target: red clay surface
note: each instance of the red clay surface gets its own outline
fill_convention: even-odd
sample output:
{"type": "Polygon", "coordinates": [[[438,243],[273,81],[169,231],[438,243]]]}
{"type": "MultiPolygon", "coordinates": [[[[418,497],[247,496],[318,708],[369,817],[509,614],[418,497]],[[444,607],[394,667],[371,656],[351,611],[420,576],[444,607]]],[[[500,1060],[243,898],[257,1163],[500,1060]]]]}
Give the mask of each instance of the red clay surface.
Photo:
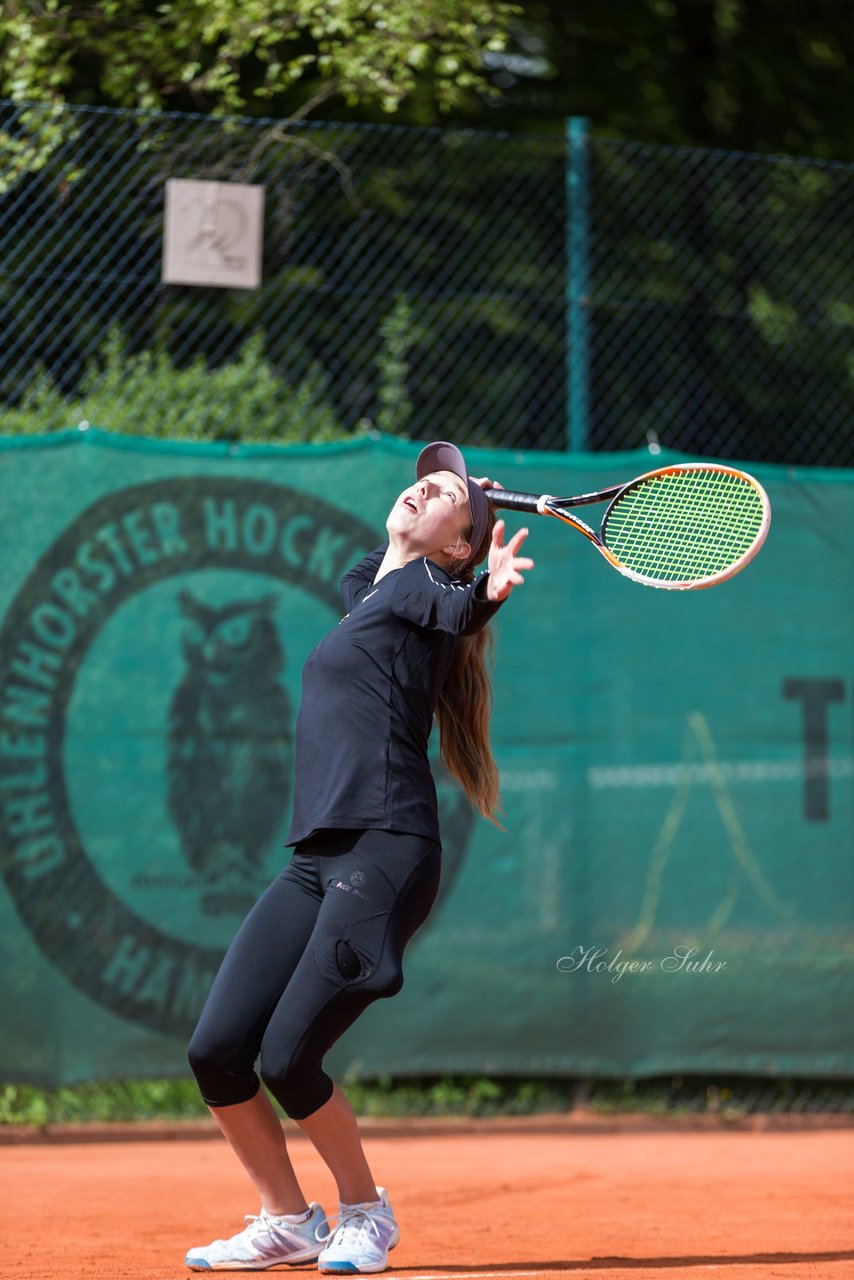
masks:
{"type": "MultiPolygon", "coordinates": [[[[854,1275],[854,1129],[843,1127],[763,1127],[761,1122],[718,1130],[702,1124],[679,1126],[623,1121],[533,1123],[364,1125],[365,1146],[375,1179],[387,1187],[401,1227],[401,1242],[390,1256],[389,1275],[422,1280],[524,1280],[561,1275],[599,1280],[666,1280],[711,1276],[718,1280],[850,1280],[854,1275]]],[[[176,1280],[193,1275],[182,1263],[187,1247],[241,1229],[243,1214],[258,1212],[255,1193],[224,1141],[148,1130],[144,1140],[74,1141],[59,1133],[53,1141],[7,1141],[0,1149],[0,1275],[18,1280],[176,1280]]],[[[330,1173],[294,1125],[287,1129],[293,1162],[308,1199],[318,1199],[332,1216],[338,1206],[330,1173]]],[[[296,1276],[317,1276],[314,1264],[284,1269],[296,1276]]]]}

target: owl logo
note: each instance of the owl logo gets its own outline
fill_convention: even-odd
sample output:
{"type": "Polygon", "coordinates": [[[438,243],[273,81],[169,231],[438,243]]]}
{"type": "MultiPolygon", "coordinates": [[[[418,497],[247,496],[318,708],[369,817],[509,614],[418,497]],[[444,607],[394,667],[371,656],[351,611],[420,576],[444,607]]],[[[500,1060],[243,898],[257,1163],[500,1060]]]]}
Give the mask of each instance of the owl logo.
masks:
{"type": "Polygon", "coordinates": [[[256,900],[260,871],[290,800],[293,746],[291,702],[281,682],[285,654],[272,616],[278,599],[274,594],[213,607],[182,589],[177,602],[185,621],[182,646],[187,669],[173,696],[169,714],[168,757],[168,808],[180,837],[182,852],[190,866],[203,876],[211,890],[201,902],[206,914],[237,913],[256,900]]]}

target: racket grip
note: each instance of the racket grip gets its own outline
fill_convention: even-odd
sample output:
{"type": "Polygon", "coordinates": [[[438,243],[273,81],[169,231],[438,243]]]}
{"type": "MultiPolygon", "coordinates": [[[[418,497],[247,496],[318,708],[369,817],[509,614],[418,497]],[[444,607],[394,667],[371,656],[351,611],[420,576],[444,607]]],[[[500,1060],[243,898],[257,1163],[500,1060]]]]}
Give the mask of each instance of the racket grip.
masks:
{"type": "Polygon", "coordinates": [[[486,496],[493,505],[499,508],[511,509],[532,512],[538,512],[539,495],[515,492],[503,489],[486,488],[484,491],[486,496]]]}

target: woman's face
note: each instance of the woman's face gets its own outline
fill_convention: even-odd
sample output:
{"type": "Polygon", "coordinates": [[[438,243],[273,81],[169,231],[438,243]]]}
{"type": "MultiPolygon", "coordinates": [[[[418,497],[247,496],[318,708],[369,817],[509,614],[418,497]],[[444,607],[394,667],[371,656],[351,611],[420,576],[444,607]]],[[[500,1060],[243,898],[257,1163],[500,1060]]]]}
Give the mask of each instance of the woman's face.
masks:
{"type": "Polygon", "coordinates": [[[436,471],[425,476],[403,491],[391,510],[386,523],[389,535],[404,546],[407,551],[430,556],[443,551],[449,556],[465,556],[469,549],[467,538],[471,522],[468,488],[458,476],[449,471],[436,471]]]}

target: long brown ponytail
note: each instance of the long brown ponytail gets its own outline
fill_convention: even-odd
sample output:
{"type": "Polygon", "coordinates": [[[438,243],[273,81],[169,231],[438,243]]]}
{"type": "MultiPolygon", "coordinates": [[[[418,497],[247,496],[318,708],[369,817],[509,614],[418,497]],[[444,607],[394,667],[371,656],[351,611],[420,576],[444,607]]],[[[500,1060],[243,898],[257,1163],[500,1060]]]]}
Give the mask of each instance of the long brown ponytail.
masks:
{"type": "MultiPolygon", "coordinates": [[[[489,727],[493,698],[490,676],[493,657],[493,636],[488,624],[474,634],[458,637],[454,655],[436,710],[440,733],[440,758],[447,769],[459,782],[473,807],[503,830],[495,814],[500,811],[499,774],[490,746],[489,727]]],[[[482,543],[469,565],[477,565],[487,554],[495,521],[494,511],[491,506],[482,543]]],[[[472,567],[456,572],[462,582],[473,580],[472,567]]],[[[453,562],[447,572],[455,573],[453,562]]]]}

